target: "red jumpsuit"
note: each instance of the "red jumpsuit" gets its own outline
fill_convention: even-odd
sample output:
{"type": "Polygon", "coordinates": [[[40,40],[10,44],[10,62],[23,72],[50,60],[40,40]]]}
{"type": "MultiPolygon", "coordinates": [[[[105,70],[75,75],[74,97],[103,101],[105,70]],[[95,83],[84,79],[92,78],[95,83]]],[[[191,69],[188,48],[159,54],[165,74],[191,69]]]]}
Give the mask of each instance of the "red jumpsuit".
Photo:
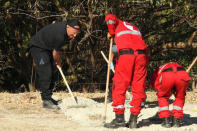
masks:
{"type": "Polygon", "coordinates": [[[182,118],[183,116],[183,108],[185,101],[186,90],[188,86],[190,79],[189,75],[188,74],[184,69],[182,66],[177,63],[168,63],[164,65],[155,70],[151,78],[151,86],[157,90],[157,94],[159,107],[159,117],[162,118],[166,118],[170,116],[171,114],[171,112],[169,110],[169,105],[168,100],[170,96],[171,96],[173,92],[175,96],[175,102],[174,100],[173,105],[172,116],[175,118],[182,118]]]}
{"type": "Polygon", "coordinates": [[[115,15],[109,14],[105,16],[105,20],[107,24],[109,32],[111,35],[115,35],[115,42],[117,46],[119,57],[118,61],[116,65],[115,72],[113,79],[113,87],[112,92],[113,104],[112,102],[113,109],[116,114],[124,114],[125,106],[124,108],[125,99],[125,95],[129,85],[131,86],[133,97],[132,96],[132,100],[130,103],[130,110],[131,114],[135,115],[139,114],[142,107],[141,108],[141,104],[145,99],[146,95],[145,94],[146,81],[147,69],[147,61],[148,63],[147,56],[147,47],[141,36],[141,34],[139,30],[134,26],[126,22],[119,20],[115,15]]]}

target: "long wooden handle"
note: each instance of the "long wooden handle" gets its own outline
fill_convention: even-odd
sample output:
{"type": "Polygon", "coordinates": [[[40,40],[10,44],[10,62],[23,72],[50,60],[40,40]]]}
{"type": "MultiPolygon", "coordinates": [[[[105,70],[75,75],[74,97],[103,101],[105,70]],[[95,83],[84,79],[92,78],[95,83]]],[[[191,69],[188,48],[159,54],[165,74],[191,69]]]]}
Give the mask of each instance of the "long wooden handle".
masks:
{"type": "Polygon", "coordinates": [[[60,66],[57,66],[57,68],[58,68],[63,79],[65,84],[66,84],[68,91],[69,89],[69,94],[70,94],[76,105],[77,103],[77,101],[76,101],[72,92],[70,88],[64,75],[60,66]]]}
{"type": "MultiPolygon", "coordinates": [[[[106,62],[109,63],[109,61],[108,60],[102,50],[101,53],[106,62]]],[[[114,72],[113,73],[115,72],[114,69],[110,69],[114,72]]]]}
{"type": "Polygon", "coordinates": [[[195,58],[186,71],[187,72],[191,71],[190,70],[196,62],[197,60],[197,55],[195,58]]]}
{"type": "MultiPolygon", "coordinates": [[[[105,98],[104,114],[103,117],[105,122],[106,122],[106,118],[107,106],[107,98],[109,90],[108,86],[109,88],[109,84],[110,70],[110,64],[108,61],[107,75],[106,85],[105,98]]],[[[113,38],[111,38],[110,42],[109,55],[109,61],[111,61],[112,57],[111,59],[112,50],[113,38]]]]}

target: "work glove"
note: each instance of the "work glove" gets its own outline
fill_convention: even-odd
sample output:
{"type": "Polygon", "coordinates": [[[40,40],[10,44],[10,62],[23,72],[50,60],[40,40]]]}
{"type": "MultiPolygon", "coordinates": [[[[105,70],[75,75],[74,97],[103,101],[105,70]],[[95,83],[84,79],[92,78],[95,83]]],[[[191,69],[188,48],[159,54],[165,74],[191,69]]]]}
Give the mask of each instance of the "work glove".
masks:
{"type": "Polygon", "coordinates": [[[117,45],[113,45],[112,48],[112,52],[114,53],[118,53],[117,45]]]}
{"type": "Polygon", "coordinates": [[[110,64],[110,69],[113,70],[114,70],[114,65],[112,61],[110,64]]]}
{"type": "Polygon", "coordinates": [[[110,39],[114,37],[114,35],[111,35],[109,32],[107,35],[107,39],[110,39]]]}

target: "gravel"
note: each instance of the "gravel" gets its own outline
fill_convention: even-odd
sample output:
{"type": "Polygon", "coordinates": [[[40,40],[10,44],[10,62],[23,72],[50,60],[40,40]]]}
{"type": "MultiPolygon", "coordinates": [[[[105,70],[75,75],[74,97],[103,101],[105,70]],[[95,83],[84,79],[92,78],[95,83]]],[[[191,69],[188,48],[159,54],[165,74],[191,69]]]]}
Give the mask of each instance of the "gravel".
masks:
{"type": "MultiPolygon", "coordinates": [[[[107,129],[103,127],[104,121],[103,117],[104,107],[104,103],[99,103],[89,98],[79,97],[77,97],[78,102],[77,106],[71,98],[65,98],[60,106],[61,110],[65,115],[65,117],[69,120],[75,121],[79,123],[80,123],[81,126],[98,127],[99,131],[101,129],[107,129]]],[[[138,124],[141,128],[137,129],[144,130],[148,129],[159,130],[168,130],[165,128],[161,127],[161,121],[158,117],[157,113],[158,109],[158,105],[156,104],[152,104],[151,106],[151,101],[148,106],[148,108],[143,108],[140,113],[138,117],[138,124]]],[[[197,118],[195,117],[192,119],[193,116],[197,116],[197,111],[193,109],[197,109],[197,105],[186,103],[184,109],[184,114],[185,112],[183,119],[184,128],[179,128],[179,131],[184,130],[189,130],[194,131],[192,130],[197,130],[197,118]]],[[[114,120],[114,113],[110,103],[108,103],[107,108],[107,115],[106,122],[111,122],[113,118],[114,120]]],[[[129,100],[125,101],[125,120],[128,121],[129,119],[130,114],[129,107],[129,100]]],[[[120,128],[117,130],[129,130],[129,129],[125,127],[126,128],[120,128]]],[[[172,100],[174,99],[173,95],[170,99],[172,100]]],[[[170,106],[170,111],[172,108],[172,103],[170,106]]],[[[172,128],[170,129],[176,130],[176,128],[172,128]]]]}

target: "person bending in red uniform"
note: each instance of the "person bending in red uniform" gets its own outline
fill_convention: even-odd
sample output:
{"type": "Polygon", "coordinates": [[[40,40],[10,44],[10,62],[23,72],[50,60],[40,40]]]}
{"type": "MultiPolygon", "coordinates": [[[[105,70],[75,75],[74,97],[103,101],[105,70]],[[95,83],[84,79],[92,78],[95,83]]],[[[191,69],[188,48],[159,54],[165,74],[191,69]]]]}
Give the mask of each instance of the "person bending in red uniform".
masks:
{"type": "Polygon", "coordinates": [[[188,86],[190,79],[189,75],[188,74],[183,67],[177,63],[173,62],[171,62],[163,65],[154,71],[154,72],[151,77],[151,81],[150,82],[151,86],[157,90],[157,95],[159,107],[159,111],[158,113],[159,117],[163,120],[162,125],[163,127],[167,127],[167,128],[171,127],[171,122],[170,117],[172,114],[173,118],[173,122],[172,122],[174,127],[180,127],[181,125],[181,119],[183,116],[183,108],[185,101],[186,90],[188,86]],[[170,113],[169,106],[169,101],[168,103],[169,98],[173,93],[175,96],[175,100],[173,103],[173,109],[170,113]]]}
{"type": "Polygon", "coordinates": [[[130,118],[128,124],[130,129],[131,128],[137,128],[137,117],[141,110],[142,109],[141,104],[145,99],[146,97],[145,93],[146,81],[148,57],[147,52],[147,47],[143,39],[142,38],[140,31],[134,26],[126,22],[119,19],[114,15],[112,14],[108,14],[105,18],[105,22],[107,23],[108,31],[109,29],[108,37],[114,37],[116,45],[117,45],[118,53],[119,54],[118,61],[116,65],[115,72],[113,79],[112,97],[113,101],[112,106],[113,106],[113,110],[115,113],[115,119],[113,119],[111,123],[107,123],[103,126],[109,128],[113,128],[124,127],[125,125],[124,115],[125,107],[124,108],[125,101],[125,94],[130,84],[131,87],[133,96],[131,101],[130,104],[130,111],[131,113],[130,118]]]}

